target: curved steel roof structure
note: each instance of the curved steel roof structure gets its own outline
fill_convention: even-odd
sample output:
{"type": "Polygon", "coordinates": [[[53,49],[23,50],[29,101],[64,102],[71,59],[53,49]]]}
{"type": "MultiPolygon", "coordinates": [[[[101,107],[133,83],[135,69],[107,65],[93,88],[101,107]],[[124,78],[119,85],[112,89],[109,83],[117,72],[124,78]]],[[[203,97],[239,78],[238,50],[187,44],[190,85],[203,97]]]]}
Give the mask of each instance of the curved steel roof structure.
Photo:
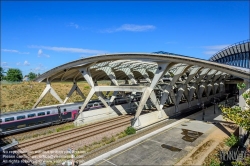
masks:
{"type": "Polygon", "coordinates": [[[108,100],[112,103],[118,93],[125,94],[125,92],[131,92],[132,96],[141,93],[140,101],[136,107],[135,121],[139,117],[146,103],[150,98],[159,112],[159,117],[163,117],[163,107],[165,102],[170,98],[173,103],[175,104],[176,112],[178,112],[178,107],[184,95],[186,100],[190,104],[194,96],[198,97],[199,103],[203,102],[202,99],[204,92],[207,97],[223,93],[225,92],[225,80],[231,75],[238,77],[244,80],[249,81],[250,72],[236,67],[200,59],[177,55],[170,54],[144,53],[122,53],[118,54],[108,54],[81,59],[64,64],[48,71],[37,78],[36,81],[43,82],[47,82],[46,87],[41,95],[33,107],[34,109],[49,91],[61,104],[65,103],[75,90],[85,99],[79,113],[79,121],[84,119],[82,112],[94,94],[96,94],[100,100],[107,109],[110,109],[110,105],[107,104],[106,99],[103,93],[113,91],[112,97],[108,100]],[[59,81],[70,81],[74,82],[73,86],[64,101],[59,97],[50,85],[51,82],[56,82],[59,81]],[[78,87],[76,82],[86,80],[91,88],[89,93],[86,98],[84,96],[78,87]],[[102,80],[111,80],[111,86],[98,86],[98,81],[102,80]],[[161,97],[157,98],[157,92],[161,92],[161,97]],[[126,82],[122,84],[122,83],[117,80],[122,80],[126,82]]]}
{"type": "Polygon", "coordinates": [[[250,54],[249,56],[250,48],[250,41],[249,39],[247,40],[233,44],[234,45],[229,46],[218,52],[209,59],[211,61],[230,65],[239,67],[246,68],[250,69],[250,54]]]}
{"type": "Polygon", "coordinates": [[[151,80],[154,75],[159,63],[166,63],[170,64],[167,71],[174,71],[182,65],[188,65],[189,70],[188,71],[195,67],[200,67],[200,72],[205,69],[214,70],[217,72],[225,73],[231,75],[244,79],[249,79],[249,71],[228,65],[190,57],[185,56],[171,55],[151,53],[121,53],[117,54],[108,54],[85,58],[70,62],[57,67],[50,70],[39,76],[36,81],[40,82],[44,82],[73,81],[81,81],[85,80],[81,72],[81,68],[88,68],[88,70],[91,74],[91,76],[94,81],[105,80],[112,80],[110,73],[117,80],[129,79],[133,77],[135,80],[145,78],[147,75],[151,80]]]}

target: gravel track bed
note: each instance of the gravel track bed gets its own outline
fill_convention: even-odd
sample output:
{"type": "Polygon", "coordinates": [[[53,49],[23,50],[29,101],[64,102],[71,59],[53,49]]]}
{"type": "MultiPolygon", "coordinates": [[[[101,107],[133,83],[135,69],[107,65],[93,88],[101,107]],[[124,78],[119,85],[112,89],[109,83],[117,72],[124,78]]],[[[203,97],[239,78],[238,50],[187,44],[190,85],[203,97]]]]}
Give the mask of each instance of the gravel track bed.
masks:
{"type": "MultiPolygon", "coordinates": [[[[126,118],[119,121],[120,122],[115,121],[108,124],[107,124],[100,126],[96,126],[96,127],[85,130],[80,131],[75,133],[70,134],[66,134],[62,136],[51,139],[35,144],[31,146],[26,147],[22,148],[26,151],[33,151],[34,149],[41,148],[44,146],[45,146],[58,143],[58,142],[75,138],[85,134],[96,130],[100,130],[106,127],[111,126],[115,124],[125,122],[127,121],[128,123],[127,127],[130,123],[131,116],[126,118]]],[[[91,139],[95,140],[94,138],[91,139]]]]}
{"type": "MultiPolygon", "coordinates": [[[[31,130],[33,131],[28,131],[21,133],[15,134],[8,136],[4,137],[7,139],[11,139],[14,138],[21,143],[26,142],[30,140],[34,140],[49,136],[55,134],[61,133],[65,131],[70,131],[68,130],[77,129],[75,128],[69,129],[58,132],[56,132],[56,128],[57,129],[61,127],[65,127],[64,126],[73,124],[73,122],[66,122],[68,123],[58,124],[60,125],[48,126],[43,128],[37,129],[31,130]],[[36,135],[40,135],[34,138],[33,137],[27,138],[27,136],[36,135]],[[55,131],[52,133],[48,133],[50,131],[55,131]],[[22,139],[26,137],[26,139],[24,140],[22,139]],[[46,133],[47,134],[40,134],[42,133],[46,133]]],[[[101,120],[103,121],[98,121],[94,123],[87,124],[83,126],[82,127],[90,125],[101,122],[105,122],[106,120],[101,120]]],[[[107,120],[111,120],[116,118],[118,117],[114,117],[114,118],[107,119],[107,120]]]]}
{"type": "Polygon", "coordinates": [[[65,153],[67,156],[67,150],[70,148],[77,150],[78,148],[83,147],[86,145],[92,144],[92,143],[96,142],[101,141],[103,137],[110,137],[115,135],[125,130],[130,124],[129,122],[128,124],[112,130],[110,131],[98,134],[92,137],[89,137],[85,139],[74,142],[75,143],[68,144],[59,148],[54,149],[50,151],[52,153],[45,152],[38,155],[33,156],[31,157],[35,160],[35,164],[36,163],[42,162],[42,160],[50,159],[51,161],[51,156],[56,159],[61,158],[65,158],[65,153]],[[65,152],[64,154],[57,152],[65,152]]]}
{"type": "MultiPolygon", "coordinates": [[[[55,130],[55,132],[57,128],[62,127],[69,124],[71,124],[74,122],[66,122],[68,123],[58,124],[60,125],[48,126],[44,128],[36,129],[35,129],[31,131],[27,131],[25,132],[12,135],[5,137],[8,139],[16,138],[14,139],[18,140],[28,135],[34,135],[48,132],[50,130],[55,130]]],[[[48,136],[46,135],[42,135],[37,137],[38,138],[40,138],[44,136],[48,136]]],[[[20,142],[22,142],[25,140],[21,140],[20,142]]],[[[26,139],[25,141],[27,140],[29,139],[26,139]]],[[[51,134],[53,134],[52,132],[51,134]]],[[[32,139],[31,137],[30,139],[32,139]]]]}
{"type": "Polygon", "coordinates": [[[73,133],[79,133],[79,131],[84,130],[82,131],[87,131],[93,129],[95,127],[101,127],[101,125],[105,125],[105,124],[114,122],[115,121],[121,120],[129,116],[121,116],[119,117],[113,118],[105,121],[97,122],[99,123],[94,123],[87,125],[76,128],[71,129],[60,132],[55,133],[41,137],[39,137],[34,139],[30,139],[19,144],[19,148],[20,147],[28,146],[32,144],[36,144],[42,142],[42,141],[44,142],[48,141],[57,137],[57,138],[62,136],[69,135],[73,133]]]}

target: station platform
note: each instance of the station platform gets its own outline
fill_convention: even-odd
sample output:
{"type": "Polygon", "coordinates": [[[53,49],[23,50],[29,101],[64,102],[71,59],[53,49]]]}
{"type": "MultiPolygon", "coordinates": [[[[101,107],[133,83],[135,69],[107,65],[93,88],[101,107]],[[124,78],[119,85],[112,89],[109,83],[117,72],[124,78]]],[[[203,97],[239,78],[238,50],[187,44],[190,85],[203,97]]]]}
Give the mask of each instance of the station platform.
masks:
{"type": "Polygon", "coordinates": [[[216,123],[222,122],[226,122],[223,118],[220,111],[216,105],[216,110],[214,115],[214,105],[205,109],[205,115],[203,121],[203,111],[198,112],[187,117],[170,124],[164,127],[126,144],[102,155],[86,162],[80,165],[173,165],[179,161],[197,146],[212,132],[217,128],[216,123]]]}

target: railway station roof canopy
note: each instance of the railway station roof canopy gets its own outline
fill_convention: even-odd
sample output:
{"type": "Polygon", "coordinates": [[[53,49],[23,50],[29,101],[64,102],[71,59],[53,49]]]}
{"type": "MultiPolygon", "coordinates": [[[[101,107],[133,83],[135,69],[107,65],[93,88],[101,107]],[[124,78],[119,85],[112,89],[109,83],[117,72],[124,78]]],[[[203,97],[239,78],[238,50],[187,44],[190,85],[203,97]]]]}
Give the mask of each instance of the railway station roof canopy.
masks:
{"type": "Polygon", "coordinates": [[[234,44],[227,47],[221,50],[211,57],[209,60],[212,61],[225,64],[236,66],[243,68],[247,68],[250,69],[250,54],[249,56],[250,48],[250,40],[248,39],[234,44]]]}
{"type": "Polygon", "coordinates": [[[225,74],[234,76],[242,79],[249,80],[250,73],[249,69],[236,67],[231,65],[223,64],[206,60],[189,57],[181,55],[172,54],[150,53],[115,53],[113,54],[108,54],[95,56],[77,60],[61,65],[50,70],[44,73],[37,78],[36,77],[36,81],[41,82],[51,82],[68,81],[75,82],[80,81],[84,81],[83,73],[82,69],[85,68],[91,75],[93,81],[108,80],[112,80],[112,78],[119,80],[129,79],[134,78],[135,80],[140,79],[145,79],[146,75],[150,80],[154,77],[156,70],[159,68],[160,64],[168,64],[167,70],[165,70],[166,74],[172,73],[175,74],[175,71],[180,68],[186,65],[185,72],[189,72],[195,68],[199,68],[199,72],[197,74],[202,72],[204,70],[218,74],[220,76],[225,74]]]}

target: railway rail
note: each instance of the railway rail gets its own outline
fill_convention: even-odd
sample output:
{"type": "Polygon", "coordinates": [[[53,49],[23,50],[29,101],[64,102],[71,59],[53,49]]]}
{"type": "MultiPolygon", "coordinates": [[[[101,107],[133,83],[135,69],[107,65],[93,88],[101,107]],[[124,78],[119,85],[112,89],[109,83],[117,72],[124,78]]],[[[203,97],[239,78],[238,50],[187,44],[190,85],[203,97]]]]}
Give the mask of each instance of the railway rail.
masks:
{"type": "Polygon", "coordinates": [[[119,117],[102,122],[97,123],[79,128],[68,131],[66,131],[61,133],[50,135],[52,136],[43,137],[40,139],[27,141],[18,145],[19,148],[25,149],[30,146],[31,148],[29,150],[28,155],[32,156],[37,155],[45,151],[47,151],[61,147],[68,144],[72,143],[100,134],[111,130],[120,127],[127,125],[130,125],[130,117],[132,116],[126,115],[119,117]],[[55,143],[45,143],[58,138],[62,138],[67,135],[72,135],[74,136],[68,137],[70,138],[63,139],[55,143]],[[42,145],[32,148],[33,144],[34,145],[39,143],[44,143],[42,145]],[[73,135],[74,134],[81,131],[81,132],[83,132],[76,135],[73,135]]]}
{"type": "Polygon", "coordinates": [[[87,130],[97,126],[108,124],[108,123],[113,122],[119,120],[125,119],[126,118],[131,116],[125,115],[123,116],[121,116],[104,121],[91,124],[90,124],[86,126],[81,127],[74,129],[57,133],[47,136],[30,140],[23,142],[18,145],[20,149],[21,148],[22,148],[35,144],[40,143],[44,141],[48,141],[48,140],[56,138],[64,135],[71,134],[84,130],[87,130]]]}

